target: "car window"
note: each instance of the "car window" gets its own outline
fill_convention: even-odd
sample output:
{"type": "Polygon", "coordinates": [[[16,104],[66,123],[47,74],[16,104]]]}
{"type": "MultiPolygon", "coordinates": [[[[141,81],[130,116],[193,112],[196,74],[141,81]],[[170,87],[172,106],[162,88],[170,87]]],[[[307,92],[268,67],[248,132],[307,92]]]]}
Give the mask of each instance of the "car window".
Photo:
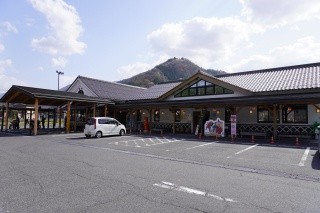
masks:
{"type": "Polygon", "coordinates": [[[93,118],[89,118],[86,120],[86,124],[89,125],[94,125],[95,123],[95,119],[93,118]]]}
{"type": "Polygon", "coordinates": [[[106,119],[99,119],[98,122],[100,124],[108,124],[108,120],[106,119]]]}
{"type": "Polygon", "coordinates": [[[115,120],[110,120],[110,122],[109,123],[113,125],[118,125],[118,122],[115,120]]]}

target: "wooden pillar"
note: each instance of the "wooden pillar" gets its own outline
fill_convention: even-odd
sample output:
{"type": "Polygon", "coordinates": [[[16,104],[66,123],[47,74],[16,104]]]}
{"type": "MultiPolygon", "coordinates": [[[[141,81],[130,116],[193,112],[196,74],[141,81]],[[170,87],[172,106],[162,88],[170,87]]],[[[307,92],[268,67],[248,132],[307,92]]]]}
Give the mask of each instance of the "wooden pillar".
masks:
{"type": "Polygon", "coordinates": [[[151,119],[153,119],[152,112],[154,110],[150,109],[149,110],[149,118],[150,116],[149,125],[149,129],[151,132],[153,120],[151,119]]]}
{"type": "Polygon", "coordinates": [[[70,133],[70,114],[71,116],[70,109],[70,101],[68,101],[67,106],[66,120],[67,118],[66,123],[66,125],[65,130],[66,128],[66,133],[70,133]]]}
{"type": "Polygon", "coordinates": [[[277,126],[278,128],[277,121],[277,107],[274,103],[273,108],[273,138],[275,139],[277,135],[277,126]]]}
{"type": "Polygon", "coordinates": [[[58,126],[60,130],[61,128],[61,122],[62,118],[61,120],[62,115],[62,112],[61,107],[58,107],[58,126]]]}
{"type": "Polygon", "coordinates": [[[33,128],[34,135],[37,135],[38,125],[38,109],[39,105],[38,98],[35,98],[35,103],[34,105],[35,113],[34,126],[33,124],[34,130],[33,128]]]}
{"type": "Polygon", "coordinates": [[[77,105],[75,102],[74,107],[74,131],[76,131],[77,121],[76,116],[77,118],[77,105]]]}
{"type": "Polygon", "coordinates": [[[27,117],[27,111],[25,108],[24,113],[24,129],[26,129],[27,117]]]}
{"type": "Polygon", "coordinates": [[[175,112],[176,114],[175,109],[172,109],[173,119],[173,134],[177,133],[176,132],[175,123],[175,112]]]}
{"type": "Polygon", "coordinates": [[[88,115],[88,107],[86,107],[85,116],[85,120],[87,120],[89,116],[88,115]]]}
{"type": "Polygon", "coordinates": [[[8,125],[9,113],[9,102],[6,102],[6,108],[5,119],[4,117],[5,121],[5,131],[9,130],[8,129],[8,125]]]}
{"type": "Polygon", "coordinates": [[[53,129],[55,129],[56,123],[56,109],[54,109],[53,112],[53,129]]]}
{"type": "Polygon", "coordinates": [[[2,108],[2,114],[1,127],[1,133],[3,131],[4,121],[4,105],[2,108]]]}
{"type": "Polygon", "coordinates": [[[93,117],[96,117],[96,104],[94,102],[93,107],[93,117]]]}
{"type": "Polygon", "coordinates": [[[107,104],[105,104],[104,116],[106,117],[108,113],[108,111],[107,104]]]}

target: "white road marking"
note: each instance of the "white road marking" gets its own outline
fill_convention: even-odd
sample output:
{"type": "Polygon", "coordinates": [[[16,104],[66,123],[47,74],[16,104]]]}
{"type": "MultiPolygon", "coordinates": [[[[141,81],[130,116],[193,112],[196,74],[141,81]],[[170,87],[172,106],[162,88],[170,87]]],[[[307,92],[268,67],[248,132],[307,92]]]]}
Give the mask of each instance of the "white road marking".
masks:
{"type": "Polygon", "coordinates": [[[236,153],[234,154],[236,155],[240,154],[253,148],[259,145],[260,144],[256,144],[252,146],[251,146],[236,153]]]}
{"type": "Polygon", "coordinates": [[[309,151],[310,151],[310,147],[307,147],[303,155],[299,164],[299,166],[304,166],[305,162],[306,162],[309,151]]]}
{"type": "Polygon", "coordinates": [[[135,139],[134,141],[135,147],[140,147],[142,146],[139,146],[139,145],[135,139]]]}
{"type": "Polygon", "coordinates": [[[209,192],[202,191],[195,189],[190,188],[182,186],[179,186],[169,182],[166,182],[162,181],[161,183],[157,183],[153,184],[155,186],[167,189],[183,192],[191,194],[199,195],[200,196],[209,197],[213,198],[217,200],[229,202],[239,202],[229,198],[223,198],[223,197],[208,193],[209,192]]]}
{"type": "Polygon", "coordinates": [[[188,150],[196,148],[201,147],[212,144],[213,143],[207,143],[205,144],[204,144],[192,147],[188,148],[185,149],[188,150]]]}

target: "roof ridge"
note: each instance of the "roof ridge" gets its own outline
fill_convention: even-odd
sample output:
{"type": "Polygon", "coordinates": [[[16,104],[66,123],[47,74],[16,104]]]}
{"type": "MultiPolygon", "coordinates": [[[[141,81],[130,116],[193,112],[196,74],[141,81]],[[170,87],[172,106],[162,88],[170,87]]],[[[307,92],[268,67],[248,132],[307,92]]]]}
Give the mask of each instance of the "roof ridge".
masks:
{"type": "Polygon", "coordinates": [[[114,84],[119,85],[130,87],[140,89],[145,89],[147,88],[135,86],[121,83],[108,81],[99,79],[92,78],[84,76],[79,75],[78,77],[81,78],[89,79],[90,80],[99,81],[101,82],[114,84]]]}
{"type": "Polygon", "coordinates": [[[223,77],[234,76],[241,75],[252,74],[264,72],[282,71],[290,69],[294,69],[303,68],[311,67],[320,66],[320,62],[315,62],[317,63],[312,63],[296,65],[284,66],[272,68],[268,68],[264,69],[247,71],[233,73],[223,74],[215,76],[216,77],[218,78],[223,77]]]}

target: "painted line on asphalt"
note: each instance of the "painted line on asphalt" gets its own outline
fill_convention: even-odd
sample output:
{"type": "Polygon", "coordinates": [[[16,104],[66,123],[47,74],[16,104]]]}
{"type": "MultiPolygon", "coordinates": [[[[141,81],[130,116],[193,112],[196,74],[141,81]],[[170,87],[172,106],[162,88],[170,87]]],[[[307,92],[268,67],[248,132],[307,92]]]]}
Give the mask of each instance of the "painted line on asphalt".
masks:
{"type": "Polygon", "coordinates": [[[239,202],[230,198],[226,198],[216,195],[203,191],[182,186],[179,186],[175,184],[169,182],[165,182],[163,181],[160,183],[156,183],[152,185],[163,188],[187,193],[201,196],[213,198],[217,200],[229,202],[239,202]]]}
{"type": "Polygon", "coordinates": [[[251,146],[236,153],[234,154],[237,155],[238,155],[251,149],[259,145],[260,144],[256,144],[252,146],[251,146]]]}
{"type": "Polygon", "coordinates": [[[304,166],[307,159],[308,153],[309,155],[310,147],[307,147],[303,155],[299,164],[299,166],[302,166],[300,167],[304,166]]]}
{"type": "Polygon", "coordinates": [[[201,147],[213,144],[211,143],[207,143],[205,144],[204,144],[192,147],[188,148],[185,149],[188,150],[201,147]]]}

